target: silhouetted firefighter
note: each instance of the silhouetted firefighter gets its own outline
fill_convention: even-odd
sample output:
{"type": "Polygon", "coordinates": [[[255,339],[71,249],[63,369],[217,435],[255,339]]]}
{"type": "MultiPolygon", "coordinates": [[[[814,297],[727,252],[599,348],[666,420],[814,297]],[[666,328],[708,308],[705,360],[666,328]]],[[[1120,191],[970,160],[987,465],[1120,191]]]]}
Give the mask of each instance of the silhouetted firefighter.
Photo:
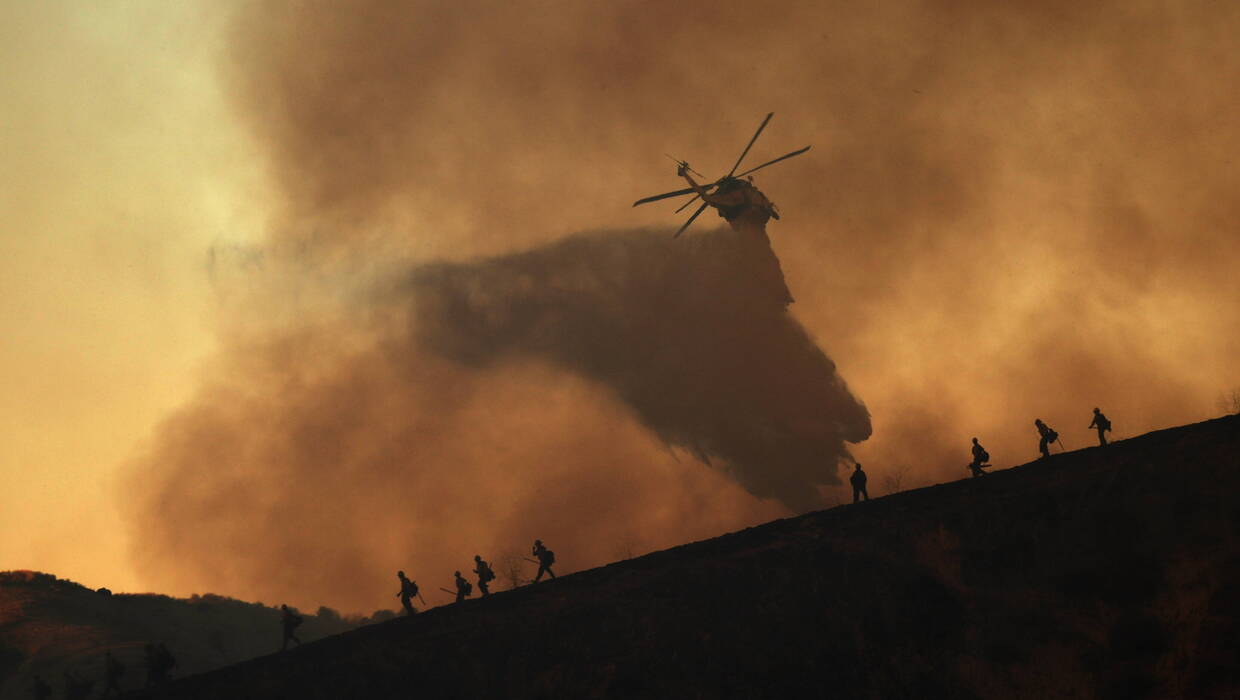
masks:
{"type": "Polygon", "coordinates": [[[154,643],[148,643],[144,645],[144,662],[147,672],[145,687],[149,687],[157,683],[158,675],[157,667],[158,667],[156,648],[154,643]]]}
{"type": "Polygon", "coordinates": [[[1093,419],[1088,427],[1092,429],[1096,427],[1100,446],[1104,446],[1108,445],[1105,433],[1111,430],[1111,423],[1107,417],[1096,406],[1093,410],[1093,419]]]}
{"type": "Polygon", "coordinates": [[[470,596],[472,592],[472,585],[462,577],[460,571],[454,571],[456,591],[456,603],[462,602],[466,598],[470,596]]]}
{"type": "Polygon", "coordinates": [[[286,650],[290,639],[300,645],[301,641],[295,636],[294,630],[303,623],[303,618],[292,611],[285,605],[281,605],[282,615],[281,621],[283,630],[282,651],[286,650]]]}
{"type": "Polygon", "coordinates": [[[420,592],[416,583],[407,578],[403,570],[397,573],[398,577],[401,582],[401,589],[396,595],[400,597],[403,606],[406,612],[410,616],[416,614],[416,610],[413,606],[411,601],[413,597],[420,596],[420,592]]]}
{"type": "Polygon", "coordinates": [[[165,644],[162,642],[157,645],[153,643],[147,643],[144,648],[144,659],[147,671],[146,687],[161,684],[167,681],[169,672],[175,667],[177,662],[165,644]]]}
{"type": "Polygon", "coordinates": [[[987,462],[991,458],[983,446],[980,445],[977,437],[972,437],[972,462],[967,466],[971,471],[974,478],[986,474],[984,468],[990,466],[987,462]]]}
{"type": "Polygon", "coordinates": [[[159,665],[159,672],[161,680],[167,680],[172,670],[177,666],[177,662],[167,646],[164,642],[160,642],[157,646],[156,652],[159,665]]]}
{"type": "Polygon", "coordinates": [[[1042,458],[1046,458],[1050,457],[1049,446],[1059,439],[1058,433],[1045,424],[1039,419],[1035,419],[1035,423],[1040,435],[1039,449],[1041,453],[1042,458]]]}
{"type": "Polygon", "coordinates": [[[479,556],[481,555],[475,555],[474,559],[476,563],[474,571],[478,578],[478,587],[481,592],[482,597],[487,597],[489,593],[488,583],[496,577],[488,563],[479,556]]]}
{"type": "Polygon", "coordinates": [[[862,469],[862,465],[856,462],[854,471],[850,478],[850,482],[853,489],[853,502],[854,504],[863,498],[868,502],[868,494],[866,486],[867,482],[867,475],[862,469]]]}
{"type": "Polygon", "coordinates": [[[36,700],[49,700],[52,695],[52,688],[46,681],[36,674],[32,680],[32,697],[36,700]]]}
{"type": "Polygon", "coordinates": [[[532,551],[537,560],[539,567],[534,582],[539,582],[544,572],[548,574],[551,579],[557,578],[551,568],[555,561],[555,557],[554,552],[546,548],[540,540],[536,539],[533,546],[532,551]]]}
{"type": "Polygon", "coordinates": [[[114,693],[118,695],[123,692],[119,685],[119,680],[125,671],[125,666],[112,655],[111,651],[107,651],[104,658],[105,676],[105,686],[103,692],[103,697],[109,697],[114,693]]]}

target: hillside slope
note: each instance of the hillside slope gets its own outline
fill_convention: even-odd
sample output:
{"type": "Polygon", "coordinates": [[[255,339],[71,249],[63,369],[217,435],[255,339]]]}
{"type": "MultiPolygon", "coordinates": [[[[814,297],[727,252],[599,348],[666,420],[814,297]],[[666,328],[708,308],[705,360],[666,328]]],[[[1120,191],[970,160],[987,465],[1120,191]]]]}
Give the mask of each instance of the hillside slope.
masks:
{"type": "Polygon", "coordinates": [[[274,654],[175,682],[152,698],[403,698],[407,697],[568,698],[640,697],[697,698],[823,697],[844,698],[1230,698],[1240,696],[1236,616],[1240,609],[1240,416],[1162,431],[988,475],[780,521],[505,593],[346,632],[283,654],[274,654]]]}
{"type": "Polygon", "coordinates": [[[284,654],[268,656],[175,683],[158,697],[315,698],[479,697],[496,698],[675,697],[1012,698],[1240,698],[1240,655],[1236,619],[1240,609],[1240,416],[1141,435],[1103,449],[1091,448],[985,476],[791,518],[494,596],[348,632],[284,654]]]}

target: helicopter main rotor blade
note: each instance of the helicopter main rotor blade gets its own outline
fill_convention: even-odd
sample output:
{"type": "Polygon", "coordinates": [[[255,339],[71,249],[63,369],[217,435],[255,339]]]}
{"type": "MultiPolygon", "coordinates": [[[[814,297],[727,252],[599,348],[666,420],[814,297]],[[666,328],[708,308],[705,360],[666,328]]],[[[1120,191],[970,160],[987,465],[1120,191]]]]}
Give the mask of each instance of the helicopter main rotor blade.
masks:
{"type": "Polygon", "coordinates": [[[696,189],[691,188],[684,189],[665,193],[637,200],[633,205],[634,207],[643,204],[677,196],[696,193],[696,189]]]}
{"type": "Polygon", "coordinates": [[[758,170],[781,161],[801,154],[811,149],[811,145],[779,157],[743,172],[735,176],[736,178],[740,178],[758,170]]]}
{"type": "MultiPolygon", "coordinates": [[[[707,194],[713,194],[708,190],[715,189],[717,194],[719,186],[728,178],[724,177],[714,183],[710,183],[702,186],[703,190],[707,190],[707,194]]],[[[679,207],[674,213],[679,213],[698,200],[702,195],[698,194],[679,207]]]]}
{"type": "Polygon", "coordinates": [[[767,114],[748,144],[735,164],[726,177],[732,177],[738,167],[756,140],[762,132],[767,124],[773,116],[773,112],[767,114]]]}
{"type": "MultiPolygon", "coordinates": [[[[674,213],[679,213],[698,200],[698,198],[702,195],[698,194],[679,207],[674,213]]],[[[704,186],[703,189],[708,189],[718,187],[719,183],[718,182],[710,184],[704,186]]]]}
{"type": "Polygon", "coordinates": [[[684,230],[688,228],[699,215],[707,208],[708,204],[703,203],[678,231],[674,234],[674,238],[679,237],[684,230]]]}

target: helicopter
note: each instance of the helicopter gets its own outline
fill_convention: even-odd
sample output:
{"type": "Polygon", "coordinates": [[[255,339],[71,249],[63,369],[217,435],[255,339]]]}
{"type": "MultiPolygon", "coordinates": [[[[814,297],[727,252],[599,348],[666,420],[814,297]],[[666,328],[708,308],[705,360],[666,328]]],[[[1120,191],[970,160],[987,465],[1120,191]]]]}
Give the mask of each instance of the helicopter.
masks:
{"type": "Polygon", "coordinates": [[[708,206],[714,205],[720,209],[721,214],[731,222],[747,208],[746,197],[742,194],[738,202],[730,206],[722,200],[722,196],[747,188],[758,196],[768,209],[769,215],[779,218],[774,206],[750,184],[742,179],[753,172],[808,151],[812,146],[807,146],[756,166],[738,174],[737,170],[752,147],[773,116],[774,112],[768,113],[728,174],[708,184],[701,185],[694,181],[689,173],[705,177],[690,167],[687,161],[668,156],[679,165],[677,173],[690,183],[691,187],[640,199],[633,203],[634,207],[651,202],[692,194],[692,198],[675,211],[681,212],[699,199],[705,200],[672,237],[679,237],[708,206]]]}

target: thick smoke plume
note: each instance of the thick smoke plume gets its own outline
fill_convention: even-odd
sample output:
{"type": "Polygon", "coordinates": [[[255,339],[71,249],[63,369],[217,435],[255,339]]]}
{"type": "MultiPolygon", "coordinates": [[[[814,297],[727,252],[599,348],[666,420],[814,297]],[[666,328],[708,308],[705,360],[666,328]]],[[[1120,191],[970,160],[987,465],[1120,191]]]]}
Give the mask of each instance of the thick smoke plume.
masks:
{"type": "Polygon", "coordinates": [[[742,234],[721,230],[690,242],[674,241],[668,231],[605,232],[576,236],[536,250],[472,263],[423,265],[389,283],[365,287],[333,310],[325,309],[237,347],[196,402],[168,421],[143,464],[142,556],[147,564],[177,560],[184,584],[306,602],[308,592],[355,607],[378,604],[397,567],[436,576],[467,566],[474,552],[509,563],[536,536],[558,546],[564,567],[579,568],[786,511],[748,499],[728,481],[795,511],[825,505],[817,485],[837,483],[836,466],[850,457],[843,444],[868,438],[870,418],[802,327],[785,314],[781,298],[742,234]],[[718,469],[718,475],[672,453],[677,445],[718,469]]]}
{"type": "MultiPolygon", "coordinates": [[[[244,4],[226,58],[227,87],[262,152],[274,187],[267,266],[224,324],[221,355],[197,398],[158,432],[139,467],[134,543],[141,568],[160,589],[382,606],[398,568],[431,570],[444,583],[471,558],[543,537],[571,568],[611,560],[618,543],[631,538],[638,549],[694,539],[788,511],[737,486],[805,507],[793,494],[828,480],[842,441],[864,436],[864,419],[800,329],[821,340],[874,416],[874,437],[852,448],[881,490],[884,475],[909,469],[905,485],[965,476],[970,436],[978,435],[1001,467],[1036,457],[1035,416],[1058,428],[1071,448],[1086,445],[1090,408],[1101,405],[1121,436],[1210,416],[1220,392],[1240,385],[1240,279],[1232,269],[1240,253],[1240,128],[1232,86],[1240,82],[1240,5],[1212,2],[823,2],[741,3],[360,1],[244,4]],[[742,357],[740,340],[694,341],[661,355],[658,343],[721,334],[709,305],[689,291],[666,312],[688,326],[647,334],[658,319],[631,316],[660,268],[640,261],[672,242],[623,233],[565,239],[573,231],[676,224],[669,206],[628,207],[636,198],[679,186],[665,151],[711,176],[726,172],[765,112],[777,114],[749,157],[756,162],[812,143],[810,153],[756,174],[785,216],[769,229],[795,298],[789,318],[757,320],[731,302],[770,342],[742,357]],[[705,393],[720,400],[703,410],[691,398],[709,370],[731,379],[705,393]],[[668,443],[709,456],[715,468],[676,458],[668,443]],[[810,376],[772,409],[773,386],[810,376]],[[784,422],[733,424],[746,409],[784,422]],[[674,391],[653,397],[649,377],[668,377],[674,391]],[[761,358],[790,363],[796,371],[781,379],[761,358]],[[624,375],[627,358],[651,370],[638,378],[624,375]],[[521,271],[537,269],[549,286],[525,282],[521,271]],[[713,345],[693,365],[693,342],[713,345]]],[[[675,245],[715,236],[703,226],[675,245]]]]}
{"type": "Polygon", "coordinates": [[[704,237],[678,242],[665,233],[627,232],[575,237],[552,246],[472,265],[439,265],[422,270],[414,277],[418,314],[414,327],[425,333],[428,345],[447,356],[475,366],[516,357],[545,359],[609,386],[662,439],[719,466],[757,497],[778,499],[793,510],[803,511],[824,505],[816,485],[837,483],[836,465],[850,458],[843,443],[864,441],[871,433],[868,412],[849,392],[832,363],[782,307],[781,287],[760,273],[766,261],[745,244],[752,234],[721,230],[704,237]]]}

